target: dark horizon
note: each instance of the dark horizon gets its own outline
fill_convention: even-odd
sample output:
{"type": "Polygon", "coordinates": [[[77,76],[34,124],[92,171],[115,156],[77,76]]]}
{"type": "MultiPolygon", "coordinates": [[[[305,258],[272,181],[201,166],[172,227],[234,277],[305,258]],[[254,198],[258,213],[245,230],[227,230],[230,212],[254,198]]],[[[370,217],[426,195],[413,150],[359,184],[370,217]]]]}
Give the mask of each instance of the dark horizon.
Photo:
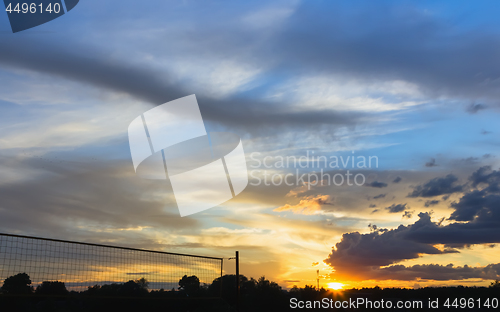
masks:
{"type": "MultiPolygon", "coordinates": [[[[241,252],[241,275],[257,277],[264,276],[286,290],[318,284],[326,289],[380,288],[418,288],[465,285],[483,287],[500,278],[500,92],[500,3],[457,1],[446,3],[430,1],[254,1],[250,2],[198,1],[156,1],[147,4],[126,0],[118,1],[61,1],[65,14],[55,12],[45,24],[30,18],[30,8],[0,14],[0,232],[131,248],[227,259],[241,252]],[[32,28],[14,28],[11,14],[30,21],[32,28]]],[[[127,281],[127,273],[160,274],[160,269],[147,270],[143,261],[94,269],[106,280],[127,281]]],[[[214,263],[199,279],[210,284],[220,272],[214,263]]],[[[232,260],[224,260],[223,275],[236,273],[232,260]]],[[[88,269],[85,264],[66,263],[75,266],[69,272],[88,269]]],[[[176,283],[178,273],[167,282],[176,283]]]]}

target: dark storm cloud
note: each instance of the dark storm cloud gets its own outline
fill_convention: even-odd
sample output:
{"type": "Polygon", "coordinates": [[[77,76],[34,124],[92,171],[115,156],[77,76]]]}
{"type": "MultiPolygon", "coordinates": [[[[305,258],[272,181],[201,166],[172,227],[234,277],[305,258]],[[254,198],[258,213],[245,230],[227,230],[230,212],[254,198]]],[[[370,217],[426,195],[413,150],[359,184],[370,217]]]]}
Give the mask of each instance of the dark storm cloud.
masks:
{"type": "Polygon", "coordinates": [[[430,197],[460,192],[463,190],[463,186],[457,184],[458,178],[452,174],[450,174],[445,177],[441,178],[435,178],[422,185],[415,187],[413,191],[409,195],[408,193],[408,197],[430,197]]]}
{"type": "Polygon", "coordinates": [[[366,186],[376,188],[383,188],[388,186],[388,184],[383,182],[373,181],[373,182],[365,184],[366,186]]]}
{"type": "Polygon", "coordinates": [[[408,205],[406,204],[394,204],[390,206],[385,208],[385,209],[389,211],[389,213],[398,213],[408,209],[410,208],[406,206],[408,205]]]}

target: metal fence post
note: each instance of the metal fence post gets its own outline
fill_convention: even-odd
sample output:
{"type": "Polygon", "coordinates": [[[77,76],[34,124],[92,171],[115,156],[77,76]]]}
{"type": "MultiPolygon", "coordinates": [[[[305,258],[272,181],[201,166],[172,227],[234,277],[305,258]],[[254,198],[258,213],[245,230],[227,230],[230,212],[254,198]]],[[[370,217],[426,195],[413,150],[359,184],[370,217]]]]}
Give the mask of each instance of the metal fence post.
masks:
{"type": "Polygon", "coordinates": [[[239,265],[239,253],[240,252],[236,251],[236,291],[236,303],[237,311],[239,312],[240,310],[240,284],[239,265]]]}
{"type": "Polygon", "coordinates": [[[223,284],[222,286],[223,278],[223,259],[221,259],[221,268],[220,283],[220,296],[222,299],[223,295],[223,284]]]}

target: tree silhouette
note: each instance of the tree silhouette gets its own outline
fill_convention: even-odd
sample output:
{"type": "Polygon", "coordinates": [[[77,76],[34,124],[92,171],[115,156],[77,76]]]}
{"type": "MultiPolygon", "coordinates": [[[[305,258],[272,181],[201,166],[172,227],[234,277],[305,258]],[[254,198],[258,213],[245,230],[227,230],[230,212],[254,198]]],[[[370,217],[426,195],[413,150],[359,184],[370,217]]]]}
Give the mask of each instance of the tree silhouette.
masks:
{"type": "Polygon", "coordinates": [[[148,294],[147,286],[148,282],[144,279],[142,279],[144,283],[139,284],[137,281],[130,280],[122,285],[121,286],[118,291],[119,295],[124,296],[140,296],[148,294]]]}
{"type": "Polygon", "coordinates": [[[64,282],[56,281],[43,281],[42,284],[37,287],[35,292],[36,294],[45,295],[64,295],[68,294],[68,292],[65,286],[64,282]]]}
{"type": "MultiPolygon", "coordinates": [[[[190,276],[184,275],[179,281],[179,290],[164,291],[164,289],[148,291],[149,282],[144,278],[129,281],[125,283],[115,283],[93,286],[82,292],[68,292],[63,282],[55,281],[45,281],[37,287],[32,299],[22,296],[6,296],[0,295],[0,311],[11,311],[16,309],[5,309],[2,304],[8,302],[18,309],[17,304],[22,305],[27,301],[35,301],[47,311],[54,311],[54,300],[50,295],[64,295],[72,300],[63,300],[57,304],[64,305],[64,311],[82,311],[77,307],[73,305],[73,299],[92,302],[99,304],[106,303],[112,304],[113,311],[144,310],[143,304],[147,302],[149,310],[165,308],[162,300],[143,300],[147,298],[169,298],[169,307],[175,311],[232,311],[236,304],[236,275],[225,275],[214,280],[208,287],[202,286],[198,277],[194,275],[190,276]],[[205,301],[203,297],[209,297],[209,301],[205,301]]],[[[267,279],[263,276],[256,280],[240,275],[240,311],[244,312],[289,311],[295,311],[290,306],[291,297],[303,301],[320,301],[325,298],[335,300],[340,299],[347,300],[351,298],[368,297],[372,300],[378,300],[390,298],[407,299],[422,299],[426,300],[430,297],[439,298],[439,302],[445,302],[440,298],[461,298],[467,296],[471,298],[497,298],[500,287],[500,280],[493,281],[489,287],[466,287],[462,286],[444,287],[425,287],[416,289],[394,288],[383,288],[376,286],[371,288],[347,289],[337,292],[309,285],[302,288],[295,286],[290,290],[282,290],[278,284],[267,279]]],[[[30,277],[25,273],[20,273],[6,279],[2,288],[4,294],[33,294],[30,277]]]]}
{"type": "Polygon", "coordinates": [[[15,295],[24,294],[32,294],[32,288],[28,285],[31,285],[31,281],[29,275],[25,273],[20,273],[5,279],[4,283],[2,287],[2,291],[8,294],[17,294],[15,295]]]}
{"type": "Polygon", "coordinates": [[[131,280],[123,284],[118,283],[106,284],[101,286],[97,285],[87,288],[89,289],[85,292],[89,295],[96,296],[129,296],[131,297],[144,296],[148,294],[148,290],[149,282],[144,278],[135,281],[131,280]]]}
{"type": "Polygon", "coordinates": [[[189,296],[193,296],[198,294],[200,289],[200,282],[198,277],[194,275],[189,277],[185,274],[179,281],[179,289],[183,291],[189,296]]]}
{"type": "MultiPolygon", "coordinates": [[[[210,286],[209,284],[208,290],[209,294],[214,297],[217,297],[221,295],[224,300],[231,304],[236,304],[236,275],[232,274],[233,275],[225,275],[221,277],[215,278],[210,286]]],[[[253,279],[249,280],[246,276],[240,274],[240,293],[242,297],[244,297],[251,293],[255,293],[255,287],[256,281],[253,279]]]]}
{"type": "Polygon", "coordinates": [[[252,278],[251,281],[255,282],[255,292],[252,297],[260,299],[256,302],[248,303],[246,304],[254,304],[255,308],[260,310],[265,309],[278,310],[283,307],[280,301],[283,297],[283,293],[281,287],[276,283],[268,280],[263,276],[256,281],[252,278]]]}
{"type": "Polygon", "coordinates": [[[141,278],[135,281],[135,283],[139,285],[139,287],[141,287],[143,289],[147,290],[149,287],[149,283],[144,277],[142,278],[141,278]]]}

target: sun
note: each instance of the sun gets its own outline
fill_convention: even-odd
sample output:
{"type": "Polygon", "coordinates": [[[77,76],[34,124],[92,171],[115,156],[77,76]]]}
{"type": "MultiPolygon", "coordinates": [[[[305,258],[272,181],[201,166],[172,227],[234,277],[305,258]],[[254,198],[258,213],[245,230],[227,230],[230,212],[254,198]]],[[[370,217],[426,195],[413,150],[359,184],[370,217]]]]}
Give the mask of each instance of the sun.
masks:
{"type": "Polygon", "coordinates": [[[329,289],[338,290],[342,289],[344,286],[344,284],[336,282],[331,282],[333,283],[328,283],[328,287],[329,289]]]}

